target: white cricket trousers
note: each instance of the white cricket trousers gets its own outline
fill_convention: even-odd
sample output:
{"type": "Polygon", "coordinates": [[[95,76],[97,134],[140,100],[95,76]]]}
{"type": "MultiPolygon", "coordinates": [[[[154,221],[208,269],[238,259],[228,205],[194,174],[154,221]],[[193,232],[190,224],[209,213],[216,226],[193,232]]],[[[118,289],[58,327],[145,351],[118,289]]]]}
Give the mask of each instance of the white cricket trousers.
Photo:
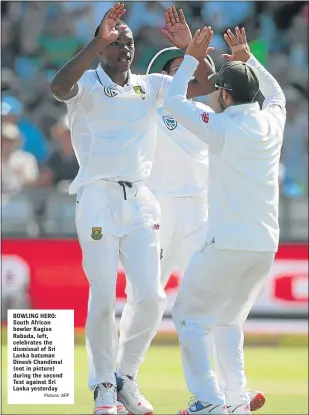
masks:
{"type": "Polygon", "coordinates": [[[249,404],[250,400],[246,388],[246,378],[244,369],[243,334],[242,327],[269,273],[275,254],[267,252],[260,252],[225,250],[217,248],[214,243],[208,243],[194,255],[184,276],[172,313],[179,337],[184,374],[188,388],[192,394],[202,401],[208,402],[212,404],[249,404]],[[210,333],[214,343],[217,365],[224,380],[224,392],[219,387],[217,375],[212,371],[210,359],[211,350],[210,333]]]}
{"type": "Polygon", "coordinates": [[[101,181],[85,186],[77,197],[76,223],[79,240],[83,255],[83,268],[88,279],[90,288],[89,292],[88,313],[86,325],[86,347],[88,358],[89,372],[88,383],[90,390],[94,390],[95,386],[103,382],[115,383],[114,371],[118,353],[118,369],[123,373],[135,376],[141,364],[161,321],[166,303],[166,297],[160,279],[159,242],[157,226],[160,213],[156,200],[145,186],[140,185],[125,189],[127,200],[124,199],[123,188],[116,183],[101,181]],[[122,263],[130,288],[126,304],[123,310],[120,341],[118,337],[115,319],[116,287],[118,264],[119,259],[122,263]]]}
{"type": "Polygon", "coordinates": [[[156,196],[161,208],[160,242],[161,254],[161,278],[164,288],[172,272],[177,271],[183,273],[187,267],[189,261],[192,256],[203,244],[206,237],[208,212],[206,199],[202,195],[194,197],[184,197],[156,196]]]}

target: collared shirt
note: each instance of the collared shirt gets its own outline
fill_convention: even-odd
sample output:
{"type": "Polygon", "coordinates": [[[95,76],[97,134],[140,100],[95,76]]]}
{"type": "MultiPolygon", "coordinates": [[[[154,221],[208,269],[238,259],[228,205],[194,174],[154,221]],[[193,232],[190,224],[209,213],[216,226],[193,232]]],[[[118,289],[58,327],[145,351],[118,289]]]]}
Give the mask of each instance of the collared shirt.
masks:
{"type": "Polygon", "coordinates": [[[221,114],[211,113],[206,105],[202,111],[194,102],[188,101],[185,97],[187,85],[198,64],[197,59],[187,56],[173,79],[164,106],[183,126],[209,145],[210,170],[209,175],[209,240],[213,240],[218,248],[237,250],[276,252],[278,246],[279,236],[278,214],[279,194],[279,186],[278,181],[280,156],[283,139],[283,133],[286,116],[284,95],[278,83],[253,56],[246,62],[255,69],[259,78],[260,89],[265,98],[262,111],[257,103],[230,106],[221,114]]]}
{"type": "Polygon", "coordinates": [[[114,83],[99,64],[98,69],[86,71],[78,82],[78,94],[71,99],[66,101],[71,132],[72,143],[79,165],[79,171],[69,190],[71,194],[77,192],[78,188],[87,184],[101,179],[120,180],[132,182],[144,180],[149,176],[155,151],[157,122],[156,117],[157,108],[163,104],[164,94],[171,79],[169,76],[153,74],[144,76],[131,73],[127,84],[122,87],[114,83]]]}
{"type": "Polygon", "coordinates": [[[202,196],[206,201],[207,196],[208,176],[208,146],[187,130],[174,118],[161,107],[157,113],[158,132],[157,133],[157,144],[154,161],[150,176],[147,182],[148,186],[155,196],[186,197],[202,196]]]}

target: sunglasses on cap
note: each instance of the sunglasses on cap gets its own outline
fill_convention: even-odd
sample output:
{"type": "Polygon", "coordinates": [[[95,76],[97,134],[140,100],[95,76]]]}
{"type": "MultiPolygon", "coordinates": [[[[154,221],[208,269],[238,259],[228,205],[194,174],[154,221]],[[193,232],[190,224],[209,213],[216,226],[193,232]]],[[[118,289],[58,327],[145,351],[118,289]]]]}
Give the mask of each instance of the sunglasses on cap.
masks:
{"type": "Polygon", "coordinates": [[[216,83],[214,85],[217,91],[219,89],[224,89],[230,91],[234,90],[232,88],[228,88],[228,86],[229,85],[225,84],[227,86],[222,86],[216,83]]]}

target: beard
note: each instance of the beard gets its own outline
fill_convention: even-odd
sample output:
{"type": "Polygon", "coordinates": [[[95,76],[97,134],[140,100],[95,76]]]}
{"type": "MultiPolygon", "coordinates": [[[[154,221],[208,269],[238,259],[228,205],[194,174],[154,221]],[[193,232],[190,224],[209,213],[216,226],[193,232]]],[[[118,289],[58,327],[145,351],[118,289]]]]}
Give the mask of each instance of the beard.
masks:
{"type": "Polygon", "coordinates": [[[219,92],[218,102],[221,109],[223,112],[227,107],[227,106],[224,101],[223,96],[223,91],[221,88],[219,92]]]}

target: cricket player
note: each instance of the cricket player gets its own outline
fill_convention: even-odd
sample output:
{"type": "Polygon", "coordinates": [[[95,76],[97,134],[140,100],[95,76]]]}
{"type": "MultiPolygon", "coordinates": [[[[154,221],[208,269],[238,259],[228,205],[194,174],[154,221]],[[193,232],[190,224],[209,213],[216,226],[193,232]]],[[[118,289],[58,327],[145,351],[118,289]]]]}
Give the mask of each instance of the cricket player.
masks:
{"type": "MultiPolygon", "coordinates": [[[[206,236],[208,210],[207,206],[208,152],[207,145],[187,130],[162,107],[157,110],[157,143],[155,155],[150,177],[147,182],[148,186],[160,204],[161,210],[160,236],[161,258],[161,278],[164,288],[173,270],[178,270],[183,273],[190,257],[202,244],[206,236]]],[[[160,73],[174,76],[184,57],[184,51],[175,47],[170,47],[162,50],[155,55],[148,67],[146,73],[160,73]]],[[[210,64],[214,67],[212,59],[207,55],[210,64]]]]}
{"type": "MultiPolygon", "coordinates": [[[[164,288],[173,270],[177,270],[183,275],[191,257],[201,246],[206,237],[208,210],[207,200],[208,178],[208,148],[206,144],[193,134],[187,130],[162,107],[158,109],[157,120],[158,126],[156,151],[150,177],[147,182],[148,186],[160,204],[161,210],[160,236],[161,258],[161,278],[164,288]]],[[[174,76],[183,61],[185,52],[177,47],[171,47],[160,50],[153,58],[149,64],[146,73],[160,73],[174,76]]],[[[251,391],[250,396],[250,406],[252,411],[260,409],[264,405],[265,397],[261,391],[251,391]]],[[[218,374],[220,387],[225,391],[224,379],[220,371],[220,366],[215,358],[215,367],[218,374]]],[[[215,65],[211,56],[206,56],[215,71],[215,65]]],[[[205,106],[195,103],[198,107],[202,108],[205,106]]]]}
{"type": "MultiPolygon", "coordinates": [[[[117,414],[117,398],[133,414],[151,414],[154,408],[142,395],[136,381],[136,375],[163,315],[166,299],[160,278],[160,248],[158,234],[160,219],[160,206],[145,184],[150,172],[156,144],[156,111],[162,104],[165,92],[171,81],[171,77],[155,74],[143,76],[131,74],[130,68],[134,55],[134,39],[131,31],[120,19],[125,12],[124,5],[118,3],[107,12],[92,41],[60,70],[52,81],[51,90],[56,99],[65,102],[67,106],[73,147],[80,166],[79,171],[69,190],[71,194],[77,194],[76,223],[78,236],[83,255],[83,267],[90,286],[88,313],[86,325],[86,345],[89,367],[88,387],[94,392],[94,414],[117,414]],[[122,263],[131,289],[123,312],[119,345],[115,321],[115,294],[118,260],[122,263]],[[94,70],[86,70],[95,58],[99,58],[101,64],[94,70]],[[118,375],[116,380],[114,368],[117,359],[118,365],[118,375]]],[[[189,82],[188,98],[209,92],[210,83],[206,77],[214,71],[203,58],[200,65],[202,84],[195,79],[189,82]]],[[[174,12],[175,8],[169,8],[167,14],[172,14],[172,26],[174,37],[178,32],[174,12]]]]}
{"type": "Polygon", "coordinates": [[[208,234],[203,246],[193,257],[185,273],[172,314],[179,335],[184,373],[189,391],[195,395],[188,408],[179,412],[183,414],[222,414],[233,413],[250,414],[250,400],[246,385],[243,349],[243,325],[270,271],[279,242],[278,209],[279,194],[278,183],[279,162],[286,116],[284,95],[278,83],[251,54],[246,39],[245,29],[235,28],[236,37],[229,29],[224,37],[232,51],[232,55],[223,55],[229,60],[212,79],[216,88],[222,113],[216,115],[206,106],[202,108],[186,98],[187,85],[197,67],[198,59],[205,57],[213,32],[207,27],[197,31],[187,50],[184,60],[174,77],[164,103],[164,108],[187,129],[208,145],[210,165],[209,174],[209,205],[208,234]],[[216,375],[211,369],[208,336],[214,333],[216,357],[225,381],[225,392],[220,389],[216,375]],[[255,99],[259,89],[265,98],[262,111],[255,99]]]}

